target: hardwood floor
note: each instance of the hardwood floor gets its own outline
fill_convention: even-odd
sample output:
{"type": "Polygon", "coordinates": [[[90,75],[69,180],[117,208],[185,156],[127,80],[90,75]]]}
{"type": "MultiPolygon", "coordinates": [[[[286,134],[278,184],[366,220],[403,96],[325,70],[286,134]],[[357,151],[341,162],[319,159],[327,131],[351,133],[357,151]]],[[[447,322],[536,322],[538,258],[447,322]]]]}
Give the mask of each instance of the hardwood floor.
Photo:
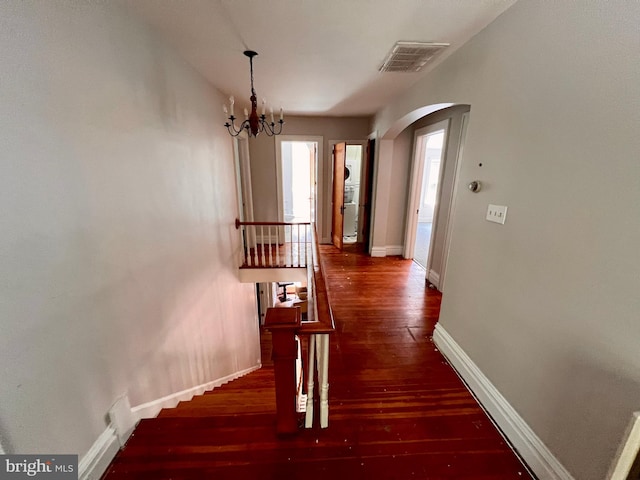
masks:
{"type": "Polygon", "coordinates": [[[263,369],[160,414],[158,418],[141,422],[126,446],[118,455],[103,478],[107,480],[130,479],[329,479],[467,479],[488,480],[533,478],[512,451],[431,341],[431,333],[439,315],[440,293],[425,288],[424,272],[412,262],[395,258],[373,258],[351,251],[340,252],[328,246],[321,246],[337,331],[331,339],[330,370],[330,428],[303,430],[294,437],[280,438],[275,434],[275,403],[273,371],[270,367],[268,337],[263,340],[263,369]]]}

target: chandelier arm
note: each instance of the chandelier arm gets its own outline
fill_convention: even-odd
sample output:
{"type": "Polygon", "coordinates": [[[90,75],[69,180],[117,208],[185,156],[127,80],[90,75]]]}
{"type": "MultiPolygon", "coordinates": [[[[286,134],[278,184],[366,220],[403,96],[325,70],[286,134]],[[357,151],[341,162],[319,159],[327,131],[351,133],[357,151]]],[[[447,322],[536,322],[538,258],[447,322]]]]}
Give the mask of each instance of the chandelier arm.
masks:
{"type": "Polygon", "coordinates": [[[244,129],[249,129],[249,122],[246,120],[241,123],[237,128],[235,124],[235,119],[234,115],[229,117],[230,123],[229,121],[224,124],[225,127],[227,127],[229,134],[236,137],[241,134],[244,129]]]}

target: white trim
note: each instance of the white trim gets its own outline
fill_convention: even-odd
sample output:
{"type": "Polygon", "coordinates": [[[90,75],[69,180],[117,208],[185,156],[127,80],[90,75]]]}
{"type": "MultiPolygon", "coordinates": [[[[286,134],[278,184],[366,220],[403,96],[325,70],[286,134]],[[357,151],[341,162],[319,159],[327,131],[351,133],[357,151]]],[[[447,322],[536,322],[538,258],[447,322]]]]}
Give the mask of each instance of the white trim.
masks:
{"type": "Polygon", "coordinates": [[[606,478],[609,480],[627,480],[637,458],[640,450],[640,412],[635,412],[626,431],[622,442],[619,447],[618,451],[606,478]]]}
{"type": "Polygon", "coordinates": [[[377,177],[379,157],[379,150],[380,146],[378,140],[377,131],[373,131],[368,136],[368,140],[374,140],[374,147],[373,158],[367,158],[367,164],[369,161],[373,162],[373,168],[367,165],[372,177],[369,181],[371,185],[370,199],[369,236],[366,247],[366,251],[373,257],[372,250],[373,250],[375,225],[377,188],[377,177]]]}
{"type": "Polygon", "coordinates": [[[471,359],[449,334],[439,322],[435,327],[433,338],[435,344],[466,383],[471,391],[503,433],[510,443],[540,480],[575,480],[548,448],[471,359]]]}
{"type": "Polygon", "coordinates": [[[418,213],[417,205],[420,194],[420,188],[422,183],[424,158],[424,144],[419,133],[425,129],[421,129],[414,132],[413,149],[411,160],[410,179],[411,183],[410,188],[405,223],[405,246],[403,256],[407,259],[413,258],[414,255],[418,213]]]}
{"type": "Polygon", "coordinates": [[[388,245],[381,247],[372,247],[370,254],[370,256],[375,257],[398,256],[402,256],[404,247],[401,245],[388,245]]]}
{"type": "Polygon", "coordinates": [[[403,251],[403,246],[401,245],[396,245],[392,246],[386,246],[385,248],[386,252],[386,256],[395,256],[402,255],[403,251]]]}
{"type": "MultiPolygon", "coordinates": [[[[249,368],[201,385],[187,389],[135,407],[131,408],[129,412],[123,412],[124,407],[129,407],[128,397],[124,395],[118,398],[110,410],[110,416],[115,413],[116,417],[126,419],[125,426],[132,421],[136,423],[142,418],[154,418],[164,408],[174,408],[179,401],[190,400],[193,396],[198,395],[236,379],[262,367],[260,363],[249,368]]],[[[132,432],[125,428],[125,432],[120,432],[121,439],[116,427],[112,421],[100,435],[89,450],[82,458],[79,463],[79,480],[97,480],[102,476],[124,443],[132,432]]]]}
{"type": "Polygon", "coordinates": [[[302,135],[278,135],[275,141],[275,150],[276,170],[277,188],[276,193],[278,221],[283,223],[284,219],[284,214],[282,174],[282,155],[281,142],[296,142],[315,143],[317,146],[314,170],[313,174],[315,183],[316,184],[311,187],[315,189],[315,203],[314,208],[316,217],[311,219],[322,233],[324,227],[323,210],[323,174],[319,171],[323,166],[324,161],[323,156],[324,136],[302,135]]]}
{"type": "MultiPolygon", "coordinates": [[[[425,154],[424,149],[426,145],[425,137],[430,134],[444,129],[444,140],[441,155],[441,163],[444,167],[448,143],[448,137],[450,126],[450,118],[445,119],[414,131],[413,153],[411,160],[411,168],[410,177],[411,183],[409,197],[407,206],[404,253],[403,254],[404,258],[413,258],[414,254],[416,235],[418,221],[419,205],[423,183],[425,154]]],[[[441,184],[445,168],[440,168],[436,196],[436,200],[434,206],[431,237],[428,264],[430,262],[435,235],[434,234],[437,227],[437,214],[440,201],[441,184]]]]}
{"type": "Polygon", "coordinates": [[[445,223],[445,235],[443,249],[443,257],[441,265],[441,270],[439,279],[438,290],[444,292],[446,276],[451,244],[453,225],[453,220],[455,213],[458,188],[459,181],[458,181],[463,158],[464,148],[469,119],[469,111],[462,113],[460,133],[458,144],[458,151],[455,160],[455,164],[454,175],[452,181],[452,188],[449,205],[449,209],[446,216],[445,223]]]}
{"type": "Polygon", "coordinates": [[[97,439],[87,453],[81,459],[78,466],[79,474],[79,480],[95,480],[101,478],[112,460],[118,452],[120,448],[120,443],[114,426],[109,425],[97,439]]]}
{"type": "Polygon", "coordinates": [[[440,290],[440,275],[432,269],[429,269],[427,276],[427,280],[432,284],[439,290],[440,290]]]}
{"type": "Polygon", "coordinates": [[[251,181],[250,157],[249,152],[248,137],[244,130],[241,134],[233,139],[233,144],[234,160],[236,172],[236,182],[238,205],[238,218],[242,221],[250,222],[254,220],[253,213],[253,201],[251,181]]]}
{"type": "Polygon", "coordinates": [[[181,401],[186,401],[191,400],[194,396],[202,394],[207,391],[241,377],[260,368],[259,364],[246,369],[206,383],[178,392],[166,396],[131,408],[133,414],[138,420],[146,418],[155,418],[163,408],[173,408],[181,401]]]}

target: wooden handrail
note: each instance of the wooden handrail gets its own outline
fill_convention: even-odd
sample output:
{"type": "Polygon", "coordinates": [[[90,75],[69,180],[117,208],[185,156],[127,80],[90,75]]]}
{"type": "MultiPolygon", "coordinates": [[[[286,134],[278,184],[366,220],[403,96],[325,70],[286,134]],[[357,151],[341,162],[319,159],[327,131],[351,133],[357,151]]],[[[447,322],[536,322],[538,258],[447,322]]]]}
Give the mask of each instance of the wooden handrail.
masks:
{"type": "Polygon", "coordinates": [[[235,223],[236,229],[238,229],[242,226],[286,226],[307,225],[311,225],[311,222],[243,222],[236,218],[235,223]]]}
{"type": "Polygon", "coordinates": [[[312,230],[312,250],[313,272],[312,278],[313,284],[313,301],[315,305],[316,312],[315,321],[311,322],[303,322],[297,330],[297,334],[312,334],[333,333],[335,330],[335,324],[332,310],[329,301],[324,273],[322,266],[322,261],[319,252],[319,243],[315,224],[313,224],[312,230]]]}
{"type": "Polygon", "coordinates": [[[319,250],[319,244],[315,224],[311,224],[311,254],[312,262],[306,266],[311,285],[310,300],[314,313],[312,321],[301,322],[300,308],[268,308],[264,327],[272,332],[274,368],[276,379],[277,429],[278,433],[292,433],[296,431],[296,402],[301,399],[296,395],[302,392],[297,390],[295,371],[295,335],[305,336],[308,340],[307,389],[306,407],[305,428],[313,427],[314,411],[314,381],[317,369],[319,396],[320,424],[321,428],[327,428],[329,411],[328,392],[329,334],[335,332],[335,325],[319,250]]]}

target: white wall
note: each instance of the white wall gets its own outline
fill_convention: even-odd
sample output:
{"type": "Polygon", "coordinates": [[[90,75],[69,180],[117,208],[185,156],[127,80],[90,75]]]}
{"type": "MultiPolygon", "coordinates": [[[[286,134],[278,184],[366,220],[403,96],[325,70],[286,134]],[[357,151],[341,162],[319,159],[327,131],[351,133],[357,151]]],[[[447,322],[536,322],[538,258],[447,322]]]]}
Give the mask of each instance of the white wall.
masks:
{"type": "Polygon", "coordinates": [[[387,225],[385,247],[402,247],[404,243],[406,220],[406,211],[410,185],[409,180],[411,165],[411,160],[413,149],[413,131],[410,129],[406,129],[396,137],[394,142],[392,168],[391,167],[389,207],[386,224],[387,225]]]}
{"type": "Polygon", "coordinates": [[[237,213],[231,139],[219,122],[222,97],[143,25],[111,2],[27,1],[0,1],[0,146],[0,329],[0,436],[8,453],[86,453],[106,425],[104,416],[116,398],[126,392],[134,406],[253,366],[260,354],[253,286],[237,283],[235,259],[239,239],[233,223],[237,213]]]}
{"type": "Polygon", "coordinates": [[[640,253],[639,187],[640,67],[640,3],[625,1],[550,2],[521,0],[375,118],[375,127],[382,138],[397,120],[418,107],[447,101],[472,105],[460,184],[480,178],[486,187],[478,194],[458,189],[446,289],[440,322],[576,479],[603,479],[632,413],[640,407],[640,321],[640,253]],[[510,207],[505,226],[484,221],[488,202],[510,207]]]}

